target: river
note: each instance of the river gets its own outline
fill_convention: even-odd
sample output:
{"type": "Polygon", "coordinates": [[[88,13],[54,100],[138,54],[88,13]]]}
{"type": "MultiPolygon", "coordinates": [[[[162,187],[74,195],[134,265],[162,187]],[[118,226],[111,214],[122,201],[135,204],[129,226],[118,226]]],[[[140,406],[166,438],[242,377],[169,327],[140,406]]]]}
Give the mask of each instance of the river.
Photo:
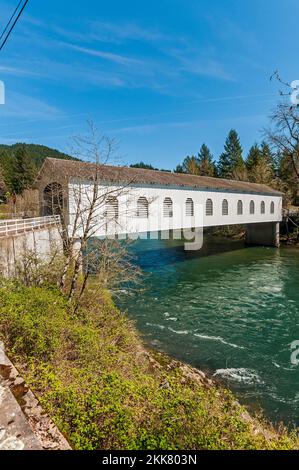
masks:
{"type": "Polygon", "coordinates": [[[231,249],[228,243],[212,243],[204,251],[196,253],[184,252],[182,242],[160,241],[137,241],[132,248],[137,262],[143,271],[142,290],[134,292],[124,290],[117,302],[120,308],[127,310],[129,316],[136,321],[136,325],[148,344],[209,373],[229,386],[241,402],[249,406],[251,410],[263,410],[264,414],[275,423],[282,421],[286,424],[299,426],[299,366],[291,362],[292,342],[299,339],[299,250],[292,248],[240,248],[237,243],[231,251],[222,252],[224,247],[231,249]]]}

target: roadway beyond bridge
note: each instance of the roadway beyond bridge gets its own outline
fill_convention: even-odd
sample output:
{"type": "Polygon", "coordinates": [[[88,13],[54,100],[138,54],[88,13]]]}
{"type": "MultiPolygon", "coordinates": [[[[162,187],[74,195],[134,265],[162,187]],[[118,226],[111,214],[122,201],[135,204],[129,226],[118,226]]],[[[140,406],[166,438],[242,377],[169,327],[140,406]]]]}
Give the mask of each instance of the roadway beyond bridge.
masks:
{"type": "MultiPolygon", "coordinates": [[[[247,232],[247,242],[251,244],[279,246],[279,224],[282,219],[282,194],[266,185],[237,181],[150,170],[102,165],[69,160],[62,160],[47,158],[40,171],[36,183],[40,197],[41,216],[49,216],[55,214],[62,215],[70,230],[74,227],[80,205],[80,217],[84,226],[84,213],[93,198],[95,186],[97,189],[97,200],[96,209],[93,215],[93,236],[98,237],[135,237],[149,234],[155,239],[160,231],[165,239],[170,231],[189,233],[193,229],[199,231],[206,227],[237,225],[245,225],[247,232]]],[[[82,229],[77,225],[78,238],[82,229]]],[[[188,242],[187,249],[193,249],[188,242]]]]}

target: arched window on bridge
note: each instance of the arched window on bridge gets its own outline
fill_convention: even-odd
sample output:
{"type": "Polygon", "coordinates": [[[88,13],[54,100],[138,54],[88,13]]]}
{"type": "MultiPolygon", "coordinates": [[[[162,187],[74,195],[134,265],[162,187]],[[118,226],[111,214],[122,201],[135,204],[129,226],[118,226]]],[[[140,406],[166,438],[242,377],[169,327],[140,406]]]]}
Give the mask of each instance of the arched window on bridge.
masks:
{"type": "Polygon", "coordinates": [[[193,218],[194,214],[194,203],[192,198],[187,198],[186,203],[186,216],[192,216],[193,218]]]}
{"type": "Polygon", "coordinates": [[[242,200],[238,200],[237,207],[237,215],[243,215],[243,204],[242,200]]]}
{"type": "Polygon", "coordinates": [[[171,198],[167,197],[164,199],[163,206],[163,216],[167,218],[172,218],[173,216],[173,203],[171,198]]]}
{"type": "Polygon", "coordinates": [[[107,221],[114,221],[118,220],[119,214],[119,205],[117,197],[111,196],[107,198],[106,205],[106,213],[107,221]]]}
{"type": "Polygon", "coordinates": [[[228,216],[228,202],[225,198],[222,203],[222,215],[226,216],[227,214],[228,216]]]}
{"type": "Polygon", "coordinates": [[[63,215],[65,206],[64,196],[63,193],[63,189],[60,183],[54,182],[49,184],[44,188],[43,195],[43,216],[58,215],[63,215]]]}
{"type": "Polygon", "coordinates": [[[250,213],[252,216],[255,212],[255,204],[253,200],[251,200],[250,203],[250,213]]]}
{"type": "Polygon", "coordinates": [[[275,210],[275,205],[273,201],[272,201],[270,205],[270,213],[273,214],[274,214],[275,210]]]}
{"type": "Polygon", "coordinates": [[[265,202],[263,201],[261,201],[261,214],[265,214],[265,202]]]}
{"type": "Polygon", "coordinates": [[[140,218],[148,218],[149,214],[149,206],[147,198],[143,197],[140,197],[137,202],[137,217],[140,218]]]}
{"type": "Polygon", "coordinates": [[[213,201],[211,199],[207,199],[206,204],[206,216],[213,216],[213,201]]]}

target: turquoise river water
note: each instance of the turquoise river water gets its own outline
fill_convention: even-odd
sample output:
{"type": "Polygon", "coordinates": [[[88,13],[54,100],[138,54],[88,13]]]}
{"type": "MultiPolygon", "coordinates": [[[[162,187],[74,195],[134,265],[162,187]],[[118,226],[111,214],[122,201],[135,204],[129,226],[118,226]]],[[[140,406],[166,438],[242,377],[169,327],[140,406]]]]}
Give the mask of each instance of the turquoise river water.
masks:
{"type": "Polygon", "coordinates": [[[229,386],[243,403],[255,410],[263,409],[265,415],[276,423],[282,421],[286,424],[299,426],[299,365],[291,364],[292,342],[299,340],[299,250],[294,248],[245,248],[216,253],[215,245],[209,252],[185,253],[181,242],[149,241],[137,241],[133,248],[137,263],[144,272],[142,290],[134,292],[124,290],[117,302],[136,322],[137,327],[148,344],[209,373],[229,386]]]}

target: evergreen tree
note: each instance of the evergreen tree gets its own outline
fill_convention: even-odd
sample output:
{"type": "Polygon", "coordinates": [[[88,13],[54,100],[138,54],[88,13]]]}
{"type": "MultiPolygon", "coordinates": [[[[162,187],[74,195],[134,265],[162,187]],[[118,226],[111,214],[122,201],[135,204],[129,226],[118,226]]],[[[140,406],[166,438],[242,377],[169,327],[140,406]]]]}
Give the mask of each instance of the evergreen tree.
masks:
{"type": "Polygon", "coordinates": [[[18,194],[22,194],[23,190],[30,188],[34,180],[36,173],[36,168],[32,160],[29,155],[27,150],[25,146],[20,146],[17,150],[15,154],[11,159],[10,165],[8,167],[6,173],[6,179],[11,192],[18,194]]]}
{"type": "Polygon", "coordinates": [[[225,178],[243,179],[246,174],[246,170],[242,155],[243,151],[238,134],[233,128],[229,133],[224,146],[224,152],[220,155],[218,168],[219,176],[225,178]]]}
{"type": "Polygon", "coordinates": [[[7,192],[7,188],[5,182],[4,176],[4,172],[2,167],[0,164],[0,202],[3,201],[3,198],[6,192],[7,192]]]}
{"type": "Polygon", "coordinates": [[[257,143],[256,143],[250,148],[246,161],[246,166],[249,173],[251,172],[254,167],[258,164],[261,158],[261,151],[257,143]]]}
{"type": "Polygon", "coordinates": [[[4,151],[9,158],[15,155],[17,151],[20,147],[25,146],[33,162],[38,169],[42,164],[46,158],[68,159],[73,160],[79,160],[76,158],[71,156],[54,149],[41,145],[36,144],[17,143],[10,145],[0,144],[0,153],[4,151]]]}
{"type": "Polygon", "coordinates": [[[141,161],[141,162],[135,164],[131,164],[130,167],[133,168],[147,169],[152,170],[158,170],[158,169],[153,167],[151,164],[147,164],[141,161]]]}
{"type": "Polygon", "coordinates": [[[6,150],[0,150],[0,192],[3,200],[3,195],[9,191],[9,181],[10,168],[11,158],[9,154],[8,154],[6,150]]]}
{"type": "Polygon", "coordinates": [[[257,183],[270,185],[272,182],[274,177],[274,173],[272,168],[267,161],[263,158],[262,158],[258,161],[257,165],[254,166],[250,172],[249,177],[250,181],[257,183]]]}
{"type": "Polygon", "coordinates": [[[266,161],[273,171],[273,175],[274,177],[277,171],[277,163],[275,154],[272,152],[268,144],[264,142],[262,142],[261,147],[262,156],[265,161],[266,161]]]}
{"type": "Polygon", "coordinates": [[[174,173],[180,173],[180,174],[184,173],[184,170],[182,165],[180,164],[178,165],[177,166],[174,171],[174,173]]]}
{"type": "Polygon", "coordinates": [[[194,156],[187,156],[184,160],[181,165],[178,165],[175,171],[177,173],[183,173],[195,175],[199,175],[200,174],[199,163],[198,158],[194,156]]]}
{"type": "Polygon", "coordinates": [[[256,183],[267,184],[271,184],[275,176],[275,167],[274,158],[269,147],[266,143],[262,143],[261,148],[256,144],[252,146],[250,150],[246,161],[246,165],[248,172],[249,180],[256,183]]]}
{"type": "Polygon", "coordinates": [[[11,158],[7,152],[8,151],[2,150],[0,148],[0,166],[2,170],[2,172],[4,176],[4,178],[6,174],[10,165],[10,162],[11,158]]]}
{"type": "Polygon", "coordinates": [[[206,145],[207,144],[203,144],[198,155],[198,160],[199,174],[202,176],[208,176],[212,177],[216,176],[216,169],[215,164],[213,160],[213,157],[209,149],[206,145]]]}

